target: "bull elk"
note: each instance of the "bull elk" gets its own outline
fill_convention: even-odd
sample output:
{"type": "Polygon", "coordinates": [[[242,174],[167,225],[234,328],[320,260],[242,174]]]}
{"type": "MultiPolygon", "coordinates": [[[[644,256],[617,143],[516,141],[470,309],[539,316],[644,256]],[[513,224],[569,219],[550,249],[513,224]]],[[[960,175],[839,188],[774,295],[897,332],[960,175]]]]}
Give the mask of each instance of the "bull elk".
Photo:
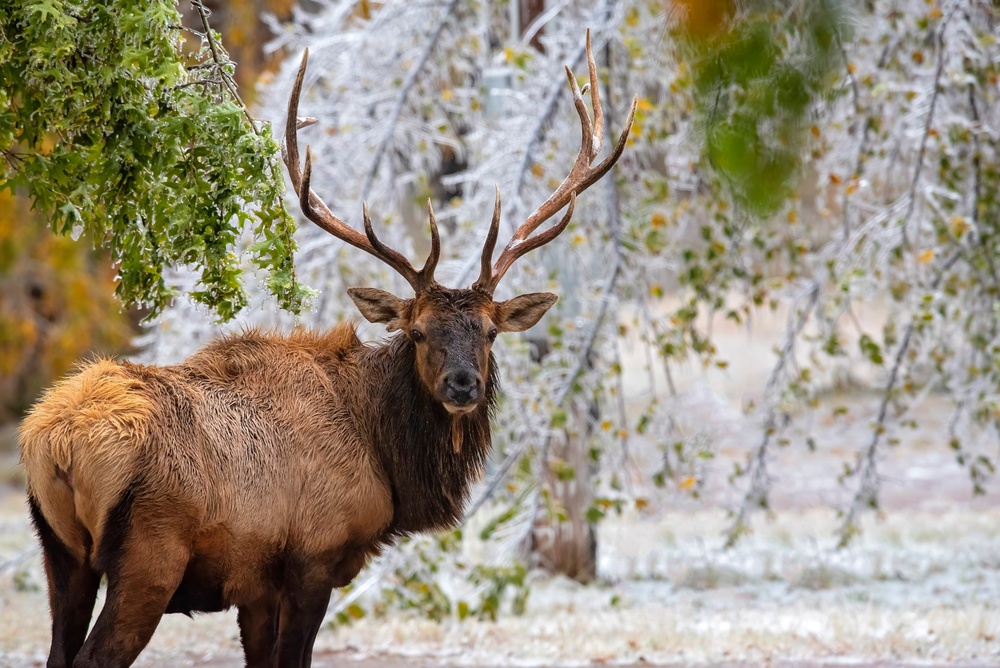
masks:
{"type": "Polygon", "coordinates": [[[500,303],[492,299],[498,283],[517,258],[557,237],[570,221],[576,196],[610,171],[625,147],[636,104],[612,153],[596,166],[604,126],[589,33],[587,41],[593,120],[572,73],[566,68],[582,127],[582,146],[572,170],[553,195],[521,224],[495,263],[491,262],[502,212],[498,190],[478,279],[467,289],[447,289],[433,279],[441,242],[430,210],[431,251],[420,271],[377,238],[365,207],[363,235],[337,218],[310,188],[311,160],[308,148],[301,171],[296,130],[313,121],[296,117],[308,53],[303,57],[288,105],[283,156],[304,215],[329,233],[387,263],[407,280],[416,294],[408,300],[370,287],[347,291],[365,319],[398,333],[380,345],[363,345],[349,323],[324,332],[297,331],[287,335],[253,331],[216,340],[176,366],[147,366],[100,359],[50,389],[23,422],[19,435],[31,516],[42,546],[52,618],[52,638],[48,667],[129,667],[149,641],[163,613],[213,612],[235,606],[247,666],[307,667],[333,588],[348,585],[371,556],[402,535],[454,526],[491,450],[490,417],[499,383],[490,347],[498,333],[523,331],[534,325],[558,298],[550,293],[525,294],[500,303]],[[88,634],[101,575],[107,576],[106,603],[88,634]],[[560,222],[532,236],[537,228],[565,206],[560,222]]]}

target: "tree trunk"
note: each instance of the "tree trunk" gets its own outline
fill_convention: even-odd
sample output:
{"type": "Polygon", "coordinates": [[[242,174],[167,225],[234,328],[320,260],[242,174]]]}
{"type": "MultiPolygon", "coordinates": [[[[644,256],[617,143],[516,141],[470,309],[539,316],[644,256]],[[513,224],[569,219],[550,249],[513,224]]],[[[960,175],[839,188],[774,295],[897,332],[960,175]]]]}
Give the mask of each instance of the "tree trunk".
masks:
{"type": "MultiPolygon", "coordinates": [[[[593,501],[593,485],[594,465],[589,454],[592,426],[596,421],[598,407],[595,401],[585,408],[578,402],[569,402],[565,427],[552,435],[547,448],[547,457],[542,475],[542,498],[536,511],[527,546],[529,563],[555,574],[562,574],[584,584],[596,579],[596,557],[597,543],[595,527],[586,517],[593,501]]],[[[539,356],[543,356],[546,349],[545,340],[535,342],[539,356]]]]}
{"type": "MultiPolygon", "coordinates": [[[[519,4],[519,35],[523,35],[531,25],[545,10],[545,0],[516,0],[519,4]]],[[[544,27],[535,33],[529,43],[533,47],[539,51],[544,53],[544,48],[541,43],[540,38],[544,32],[544,27]]]]}

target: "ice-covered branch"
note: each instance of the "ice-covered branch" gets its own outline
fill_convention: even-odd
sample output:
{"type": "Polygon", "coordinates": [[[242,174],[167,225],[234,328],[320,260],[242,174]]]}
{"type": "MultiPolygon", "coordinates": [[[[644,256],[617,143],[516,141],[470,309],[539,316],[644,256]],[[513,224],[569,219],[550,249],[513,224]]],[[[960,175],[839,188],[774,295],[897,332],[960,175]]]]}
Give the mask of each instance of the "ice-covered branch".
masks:
{"type": "Polygon", "coordinates": [[[444,11],[434,30],[425,43],[419,59],[409,72],[397,95],[381,140],[378,145],[362,191],[362,199],[367,200],[387,148],[392,142],[395,130],[399,121],[400,115],[407,99],[429,59],[438,45],[443,31],[459,3],[459,0],[451,0],[444,11]]]}
{"type": "MultiPolygon", "coordinates": [[[[849,506],[842,513],[842,520],[837,531],[838,547],[846,547],[858,532],[858,517],[865,508],[878,509],[878,495],[881,479],[878,473],[878,461],[879,447],[885,432],[889,404],[893,397],[906,354],[910,347],[919,317],[915,313],[906,328],[896,353],[894,361],[884,388],[877,415],[872,431],[870,442],[858,456],[858,461],[851,475],[858,478],[858,487],[849,506]]],[[[936,290],[946,275],[962,255],[957,252],[941,265],[930,285],[930,291],[936,290]]]]}
{"type": "Polygon", "coordinates": [[[724,534],[726,548],[732,548],[749,529],[748,517],[756,509],[767,509],[772,479],[768,473],[769,445],[779,429],[779,384],[788,366],[794,364],[794,356],[799,338],[820,296],[820,284],[814,281],[806,290],[804,304],[792,308],[789,314],[785,338],[781,348],[778,352],[778,358],[769,375],[763,394],[767,405],[762,427],[761,441],[749,455],[746,467],[738,476],[749,478],[748,486],[739,505],[730,512],[731,520],[724,534]]]}
{"type": "Polygon", "coordinates": [[[0,576],[8,571],[19,567],[38,555],[40,551],[39,547],[35,546],[25,550],[10,558],[0,562],[0,576]]]}
{"type": "Polygon", "coordinates": [[[945,47],[944,34],[961,1],[955,0],[935,34],[935,42],[937,49],[936,58],[937,62],[933,81],[930,101],[915,165],[914,172],[908,192],[908,202],[906,212],[903,217],[902,233],[904,246],[909,246],[908,231],[909,225],[916,201],[916,192],[921,178],[928,142],[931,136],[931,131],[935,116],[935,112],[941,90],[941,81],[947,54],[945,47]]]}

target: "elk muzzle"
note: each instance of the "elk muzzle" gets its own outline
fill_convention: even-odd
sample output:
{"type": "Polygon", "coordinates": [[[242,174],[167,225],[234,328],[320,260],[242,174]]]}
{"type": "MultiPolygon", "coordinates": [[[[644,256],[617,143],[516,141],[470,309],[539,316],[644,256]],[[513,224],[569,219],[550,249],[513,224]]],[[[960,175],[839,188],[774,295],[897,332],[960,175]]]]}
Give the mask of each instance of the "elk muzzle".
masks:
{"type": "Polygon", "coordinates": [[[439,394],[444,400],[444,406],[451,414],[472,412],[485,395],[485,384],[481,375],[476,370],[462,368],[446,371],[443,375],[439,389],[439,394]]]}

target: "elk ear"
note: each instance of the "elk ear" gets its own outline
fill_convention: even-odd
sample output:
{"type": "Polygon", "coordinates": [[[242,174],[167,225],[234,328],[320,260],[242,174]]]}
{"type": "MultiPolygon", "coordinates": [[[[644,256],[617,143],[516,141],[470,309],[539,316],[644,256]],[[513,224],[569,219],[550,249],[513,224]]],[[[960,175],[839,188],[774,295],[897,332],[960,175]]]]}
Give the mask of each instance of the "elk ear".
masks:
{"type": "Polygon", "coordinates": [[[500,331],[509,332],[519,332],[524,331],[535,325],[547,311],[558,300],[558,296],[552,293],[530,293],[496,304],[497,321],[496,325],[500,331]]]}
{"type": "Polygon", "coordinates": [[[369,322],[386,324],[387,330],[391,332],[401,328],[406,311],[406,302],[385,291],[373,288],[349,288],[347,292],[356,305],[360,312],[369,322]]]}

